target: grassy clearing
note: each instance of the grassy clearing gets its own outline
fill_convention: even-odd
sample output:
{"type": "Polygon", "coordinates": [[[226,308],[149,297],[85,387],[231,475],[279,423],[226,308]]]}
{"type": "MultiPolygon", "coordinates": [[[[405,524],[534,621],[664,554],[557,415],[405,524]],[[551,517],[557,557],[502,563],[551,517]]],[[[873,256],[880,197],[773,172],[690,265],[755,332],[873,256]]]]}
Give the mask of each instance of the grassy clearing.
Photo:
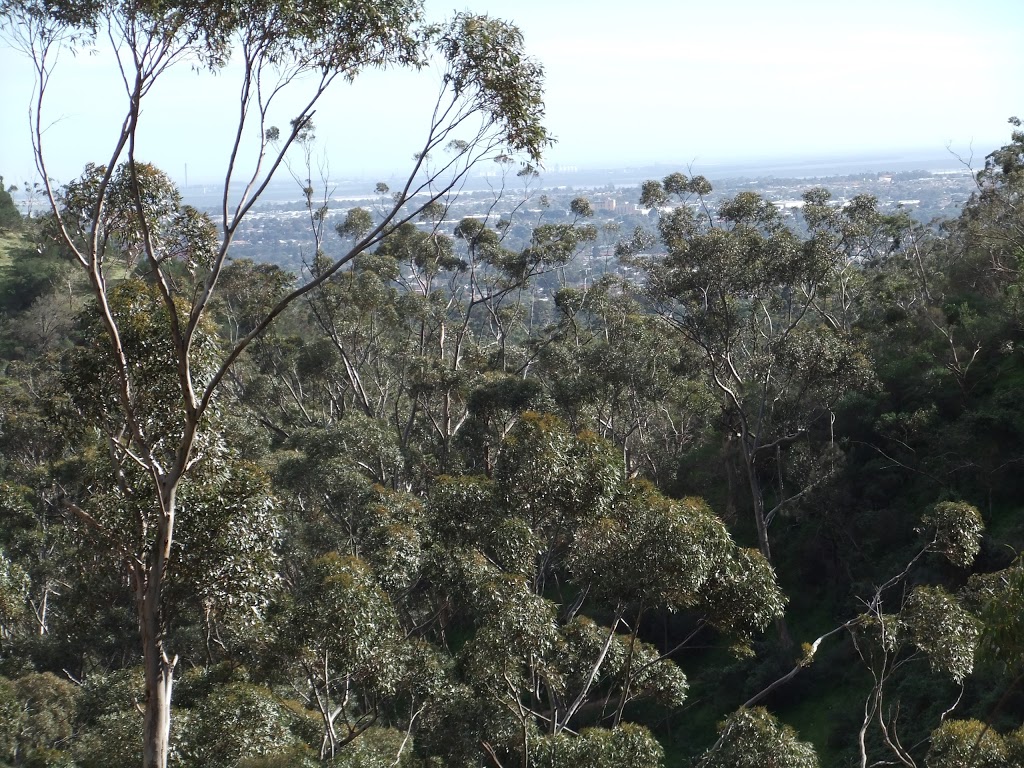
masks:
{"type": "Polygon", "coordinates": [[[7,266],[10,262],[10,252],[18,248],[28,246],[28,240],[24,233],[0,230],[0,267],[7,266]]]}

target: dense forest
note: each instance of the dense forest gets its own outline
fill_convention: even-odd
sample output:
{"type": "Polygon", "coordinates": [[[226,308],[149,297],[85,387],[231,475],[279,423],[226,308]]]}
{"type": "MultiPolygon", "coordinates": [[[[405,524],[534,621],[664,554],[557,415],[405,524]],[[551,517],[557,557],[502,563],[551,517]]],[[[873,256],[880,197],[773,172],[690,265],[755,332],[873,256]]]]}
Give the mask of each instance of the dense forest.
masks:
{"type": "Polygon", "coordinates": [[[483,160],[528,177],[551,140],[543,126],[542,74],[513,25],[468,13],[425,27],[413,0],[352,4],[43,3],[4,1],[4,31],[36,59],[39,75],[35,146],[45,212],[23,218],[7,190],[0,201],[0,765],[244,767],[604,766],[608,768],[903,765],[942,768],[1024,766],[1024,537],[1019,500],[1024,489],[1024,277],[1024,132],[1015,118],[1009,143],[988,156],[959,217],[922,223],[865,195],[839,205],[824,188],[808,191],[796,216],[750,191],[720,199],[706,178],[675,173],[635,190],[646,217],[614,245],[614,269],[596,276],[573,263],[608,235],[587,199],[538,208],[497,189],[491,215],[449,218],[465,175],[483,160]],[[374,189],[331,230],[314,174],[312,109],[332,81],[374,66],[418,67],[429,54],[445,64],[437,110],[404,187],[374,189]],[[221,67],[233,46],[244,59],[242,114],[219,216],[189,207],[167,174],[134,154],[143,98],[171,63],[221,67]],[[42,116],[53,52],[92,39],[119,39],[127,108],[110,157],[63,186],[48,180],[42,116]],[[303,168],[311,259],[304,274],[231,256],[234,234],[284,160],[303,168]],[[269,72],[312,73],[312,98],[285,130],[268,123],[269,72]],[[255,131],[258,163],[239,197],[231,191],[243,133],[255,131]],[[537,285],[554,299],[537,308],[537,285]]]}

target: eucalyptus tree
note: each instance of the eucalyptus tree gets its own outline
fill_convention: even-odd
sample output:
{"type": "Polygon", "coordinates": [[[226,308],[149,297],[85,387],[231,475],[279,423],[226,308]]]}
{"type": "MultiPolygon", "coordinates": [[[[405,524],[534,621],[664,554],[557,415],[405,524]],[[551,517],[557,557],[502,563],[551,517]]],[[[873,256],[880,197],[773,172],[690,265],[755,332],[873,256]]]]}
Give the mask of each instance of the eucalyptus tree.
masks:
{"type": "Polygon", "coordinates": [[[592,429],[620,449],[626,474],[643,474],[663,489],[671,486],[681,458],[708,430],[710,414],[718,407],[703,380],[692,375],[691,349],[676,343],[675,333],[642,305],[635,286],[607,275],[586,287],[565,287],[556,294],[557,319],[531,342],[539,379],[561,415],[578,429],[592,429]]]}
{"type": "Polygon", "coordinates": [[[783,480],[785,454],[791,446],[809,438],[814,428],[823,424],[827,443],[834,441],[830,428],[834,406],[846,392],[871,385],[870,363],[855,339],[843,331],[844,324],[827,323],[816,308],[838,260],[847,258],[832,237],[813,235],[805,241],[788,225],[778,207],[750,191],[721,202],[713,213],[704,201],[711,188],[705,179],[674,174],[659,182],[646,182],[642,190],[641,203],[661,208],[659,231],[666,255],[645,260],[647,293],[664,319],[696,350],[700,368],[720,398],[727,432],[741,459],[748,486],[760,551],[771,561],[769,526],[776,514],[813,486],[813,481],[787,494],[783,480]],[[679,199],[675,208],[666,205],[673,197],[679,199]]]}
{"type": "MultiPolygon", "coordinates": [[[[983,523],[979,511],[968,503],[946,501],[934,505],[920,516],[917,545],[900,570],[859,600],[864,610],[801,647],[802,653],[792,670],[756,693],[725,721],[720,738],[697,765],[747,765],[742,756],[752,749],[763,749],[781,737],[776,748],[781,755],[791,751],[786,742],[812,762],[793,765],[816,765],[813,749],[794,741],[791,729],[779,725],[769,714],[755,706],[817,661],[823,642],[845,633],[872,680],[864,701],[855,747],[860,766],[883,764],[915,766],[930,727],[926,718],[907,719],[899,691],[908,678],[921,676],[920,663],[926,661],[932,673],[950,680],[961,688],[946,710],[932,712],[941,725],[935,734],[949,746],[951,736],[964,733],[963,727],[945,727],[958,721],[946,719],[964,698],[964,683],[983,654],[1020,668],[1020,565],[970,578],[967,586],[953,593],[940,584],[925,582],[939,560],[962,571],[972,567],[982,547],[983,523]],[[763,740],[753,739],[760,730],[763,740]]],[[[970,748],[963,743],[953,744],[953,754],[964,755],[970,748]]]]}
{"type": "Polygon", "coordinates": [[[922,254],[921,239],[926,236],[904,210],[888,216],[879,211],[876,197],[861,194],[844,203],[835,202],[828,190],[817,188],[803,193],[802,215],[813,248],[826,255],[823,274],[819,283],[800,285],[803,292],[812,291],[811,304],[817,316],[837,333],[850,334],[868,303],[867,296],[871,270],[882,262],[899,258],[911,268],[915,289],[927,295],[929,288],[929,278],[922,254]]]}
{"type": "MultiPolygon", "coordinates": [[[[352,3],[323,0],[298,6],[274,3],[136,2],[88,3],[6,0],[0,5],[5,36],[31,56],[36,78],[31,114],[34,155],[62,242],[88,279],[103,357],[103,413],[86,413],[110,445],[112,480],[133,472],[149,490],[135,501],[133,535],[113,533],[133,589],[145,673],[144,766],[165,766],[168,756],[172,688],[178,656],[170,645],[168,586],[181,570],[181,555],[175,550],[176,525],[190,478],[201,470],[214,443],[216,396],[233,363],[291,303],[317,287],[416,214],[406,207],[415,198],[425,205],[457,186],[479,160],[513,154],[535,163],[549,138],[542,124],[541,67],[523,53],[521,34],[513,26],[487,17],[460,14],[444,25],[426,26],[417,0],[352,3]],[[345,253],[313,279],[287,293],[233,343],[219,350],[204,342],[207,320],[238,228],[282,164],[289,149],[304,136],[316,105],[334,83],[349,81],[369,67],[422,67],[431,56],[441,63],[440,93],[420,149],[388,212],[345,253]],[[217,221],[183,204],[171,180],[138,157],[137,144],[146,129],[144,108],[167,73],[183,66],[219,72],[232,56],[237,61],[237,114],[217,221]],[[51,79],[70,52],[107,43],[121,73],[109,90],[120,93],[122,122],[110,137],[110,154],[62,191],[52,187],[46,139],[51,79]],[[114,297],[118,278],[136,269],[143,275],[160,301],[144,307],[150,322],[114,297]],[[297,93],[300,105],[284,131],[270,123],[271,110],[285,94],[297,93]],[[161,327],[161,337],[136,345],[129,340],[134,322],[161,327]],[[251,174],[242,174],[248,138],[256,139],[251,174]],[[159,397],[148,392],[150,375],[160,377],[159,397]],[[232,184],[244,175],[241,192],[232,184]]],[[[65,503],[100,535],[118,526],[107,524],[105,500],[84,494],[65,503]]]]}
{"type": "MultiPolygon", "coordinates": [[[[1010,141],[986,157],[984,166],[976,175],[978,190],[967,203],[954,233],[967,249],[963,273],[964,277],[973,276],[969,284],[979,289],[997,293],[1012,285],[1014,294],[1019,294],[1020,275],[1019,256],[1024,244],[1024,219],[1021,215],[1021,201],[1024,188],[1024,131],[1021,119],[1012,116],[1008,121],[1013,128],[1010,141]]],[[[1013,298],[1019,303],[1019,295],[1013,298]]]]}
{"type": "MultiPolygon", "coordinates": [[[[352,269],[336,274],[309,297],[308,307],[333,354],[324,347],[325,393],[332,383],[337,393],[336,418],[353,409],[370,418],[387,421],[408,463],[412,477],[459,470],[459,451],[475,438],[459,440],[474,414],[488,410],[496,382],[523,379],[529,366],[524,343],[528,333],[530,295],[538,279],[567,265],[596,235],[580,199],[567,222],[537,224],[525,248],[506,248],[505,239],[512,219],[491,220],[502,195],[499,191],[487,216],[462,218],[450,235],[440,229],[447,204],[428,205],[417,223],[408,220],[384,238],[376,250],[356,258],[352,269]]],[[[352,208],[337,229],[340,236],[351,239],[370,228],[379,211],[352,208]]]]}
{"type": "Polygon", "coordinates": [[[858,330],[871,348],[885,393],[878,401],[885,411],[873,419],[875,453],[882,467],[896,467],[928,489],[938,486],[952,489],[955,496],[987,500],[988,512],[1016,495],[1015,469],[1020,463],[1018,430],[1009,426],[1019,423],[1014,350],[1020,338],[1020,278],[1017,266],[1021,226],[1020,207],[1024,134],[1016,124],[1009,142],[989,155],[977,176],[978,187],[957,218],[937,226],[898,226],[891,234],[892,244],[878,259],[864,263],[865,287],[858,330]]]}
{"type": "Polygon", "coordinates": [[[5,184],[2,174],[0,176],[0,226],[5,230],[16,229],[22,223],[22,217],[10,193],[18,188],[14,184],[8,188],[5,184]]]}
{"type": "Polygon", "coordinates": [[[625,479],[614,449],[591,433],[574,434],[554,417],[527,412],[506,435],[492,477],[441,478],[432,489],[424,511],[427,522],[421,627],[458,660],[458,681],[467,691],[454,705],[465,725],[468,752],[481,749],[491,764],[531,764],[542,755],[582,752],[604,739],[624,741],[621,764],[657,765],[650,738],[637,729],[623,731],[629,704],[642,700],[671,709],[686,698],[686,677],[671,657],[686,645],[662,649],[639,637],[642,618],[650,611],[691,611],[701,626],[710,625],[744,643],[781,613],[784,602],[770,567],[759,553],[737,547],[722,524],[700,500],[673,501],[660,495],[646,482],[625,479]],[[581,723],[612,726],[604,736],[578,734],[581,723]]]}
{"type": "Polygon", "coordinates": [[[820,764],[813,747],[810,743],[800,741],[793,729],[780,723],[762,708],[741,710],[729,716],[720,726],[720,739],[695,764],[700,768],[758,768],[762,766],[773,768],[817,768],[820,764]]]}
{"type": "Polygon", "coordinates": [[[435,374],[422,383],[421,410],[438,438],[442,460],[452,451],[452,443],[471,416],[470,403],[475,401],[478,409],[487,409],[494,382],[523,377],[529,365],[524,343],[529,333],[530,299],[526,292],[538,290],[537,279],[564,267],[578,256],[583,247],[596,238],[596,231],[586,220],[592,214],[583,198],[573,201],[569,220],[561,223],[537,222],[525,247],[516,250],[505,246],[505,237],[514,220],[505,217],[492,224],[488,219],[464,218],[453,230],[459,258],[445,291],[435,298],[444,308],[434,325],[417,327],[421,355],[428,353],[435,374]]]}

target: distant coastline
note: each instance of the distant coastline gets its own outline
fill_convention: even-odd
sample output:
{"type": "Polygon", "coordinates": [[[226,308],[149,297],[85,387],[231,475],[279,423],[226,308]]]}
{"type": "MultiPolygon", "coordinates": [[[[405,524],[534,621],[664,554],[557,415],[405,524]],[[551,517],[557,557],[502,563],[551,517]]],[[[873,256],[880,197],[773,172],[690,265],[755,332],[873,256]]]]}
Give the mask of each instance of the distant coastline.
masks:
{"type": "MultiPolygon", "coordinates": [[[[637,186],[647,179],[659,179],[676,171],[704,175],[712,181],[748,179],[824,179],[869,173],[902,172],[920,170],[936,173],[970,173],[954,155],[943,151],[929,152],[906,151],[842,156],[776,158],[713,162],[694,161],[688,168],[686,163],[671,164],[625,165],[605,168],[556,166],[543,170],[538,177],[530,180],[529,185],[533,190],[567,188],[595,189],[611,185],[616,188],[637,186]]],[[[382,180],[394,188],[403,180],[396,175],[366,176],[360,175],[329,180],[333,198],[365,199],[373,196],[374,185],[382,180]]],[[[213,182],[206,184],[193,182],[180,188],[187,203],[203,209],[219,205],[219,185],[213,182]]],[[[284,178],[271,184],[262,202],[277,203],[299,199],[301,195],[296,181],[284,178]]],[[[467,192],[485,190],[501,183],[496,175],[477,174],[468,178],[464,188],[467,192]]],[[[510,190],[521,186],[524,182],[512,174],[505,180],[510,190]]],[[[972,163],[976,172],[982,164],[983,154],[975,154],[972,163]]]]}

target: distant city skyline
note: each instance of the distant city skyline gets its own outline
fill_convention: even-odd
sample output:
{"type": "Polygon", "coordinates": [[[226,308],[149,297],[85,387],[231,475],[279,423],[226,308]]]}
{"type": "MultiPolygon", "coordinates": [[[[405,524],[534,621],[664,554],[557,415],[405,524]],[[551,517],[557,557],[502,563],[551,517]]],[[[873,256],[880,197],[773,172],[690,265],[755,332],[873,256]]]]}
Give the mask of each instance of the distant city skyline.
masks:
{"type": "MultiPolygon", "coordinates": [[[[439,20],[454,8],[509,18],[522,28],[528,49],[547,71],[547,124],[559,142],[546,156],[549,167],[605,168],[626,165],[709,165],[781,158],[839,157],[875,153],[941,154],[946,146],[980,164],[983,156],[1009,139],[1008,115],[1024,113],[1020,85],[1024,78],[1024,4],[1017,0],[887,0],[862,0],[856,4],[798,0],[724,0],[714,5],[685,2],[563,2],[472,0],[451,4],[426,0],[427,15],[439,20]]],[[[437,73],[367,72],[352,85],[341,85],[317,108],[317,135],[333,176],[384,176],[406,169],[421,137],[437,82],[437,73]]],[[[233,121],[231,75],[194,74],[187,64],[169,72],[151,96],[143,116],[141,154],[180,181],[206,182],[221,175],[233,121]]],[[[47,140],[52,173],[61,183],[78,175],[86,162],[104,162],[123,101],[110,57],[83,55],[63,60],[52,83],[47,140]]],[[[33,75],[27,59],[4,45],[0,50],[4,110],[0,111],[0,172],[10,184],[34,178],[27,118],[33,75]]],[[[283,109],[278,124],[287,125],[288,111],[283,109]]]]}

